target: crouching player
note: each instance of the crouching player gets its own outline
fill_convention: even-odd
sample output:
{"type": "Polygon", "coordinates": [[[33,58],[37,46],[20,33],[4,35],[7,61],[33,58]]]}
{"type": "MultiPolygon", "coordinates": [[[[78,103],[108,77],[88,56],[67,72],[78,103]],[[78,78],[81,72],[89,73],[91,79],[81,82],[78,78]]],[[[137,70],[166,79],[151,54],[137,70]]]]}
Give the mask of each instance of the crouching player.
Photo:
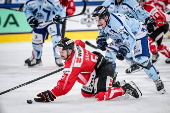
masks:
{"type": "Polygon", "coordinates": [[[51,90],[49,90],[42,92],[38,94],[38,98],[33,99],[37,102],[48,102],[53,101],[58,97],[67,94],[72,88],[76,81],[77,81],[82,84],[81,93],[84,97],[94,97],[99,101],[105,100],[109,100],[122,95],[127,94],[131,95],[135,98],[139,98],[142,94],[134,82],[126,83],[123,84],[125,85],[120,85],[118,81],[113,84],[113,82],[114,68],[110,62],[105,59],[103,55],[97,52],[95,52],[91,53],[91,52],[85,49],[85,43],[79,40],[78,40],[74,42],[71,40],[67,38],[63,38],[58,42],[57,47],[60,52],[61,58],[66,61],[65,62],[62,78],[58,81],[56,86],[51,90]]]}

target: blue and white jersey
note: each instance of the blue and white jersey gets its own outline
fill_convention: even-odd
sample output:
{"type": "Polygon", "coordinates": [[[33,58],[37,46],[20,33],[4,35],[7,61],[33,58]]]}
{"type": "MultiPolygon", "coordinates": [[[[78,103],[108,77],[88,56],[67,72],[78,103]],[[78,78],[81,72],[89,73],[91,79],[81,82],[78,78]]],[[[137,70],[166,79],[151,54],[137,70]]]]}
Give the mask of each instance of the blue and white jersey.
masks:
{"type": "Polygon", "coordinates": [[[105,36],[107,40],[108,39],[111,38],[111,39],[116,40],[118,40],[116,39],[121,40],[123,45],[125,45],[130,49],[128,50],[132,50],[134,47],[136,43],[136,39],[135,35],[141,30],[142,26],[142,25],[139,21],[134,18],[130,18],[126,15],[121,14],[117,13],[110,13],[110,16],[107,24],[105,28],[102,29],[101,26],[98,26],[99,30],[99,35],[101,36],[105,36]]]}
{"type": "Polygon", "coordinates": [[[128,15],[130,17],[136,18],[138,20],[142,22],[145,22],[145,19],[151,15],[146,11],[146,10],[141,7],[139,3],[135,0],[122,0],[122,1],[119,5],[116,1],[118,0],[105,0],[102,5],[108,8],[109,12],[114,13],[119,13],[128,15]]]}
{"type": "Polygon", "coordinates": [[[59,1],[60,0],[27,0],[25,4],[24,3],[24,8],[23,10],[25,14],[27,19],[31,16],[32,16],[38,20],[38,22],[43,22],[45,21],[52,20],[52,18],[56,15],[60,15],[61,17],[65,17],[66,15],[65,11],[59,1]]]}

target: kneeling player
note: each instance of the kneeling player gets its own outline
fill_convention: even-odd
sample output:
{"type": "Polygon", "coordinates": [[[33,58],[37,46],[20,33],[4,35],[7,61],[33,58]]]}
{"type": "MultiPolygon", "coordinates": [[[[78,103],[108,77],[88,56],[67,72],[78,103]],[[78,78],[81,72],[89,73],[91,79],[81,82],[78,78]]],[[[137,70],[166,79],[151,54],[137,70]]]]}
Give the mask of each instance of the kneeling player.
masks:
{"type": "Polygon", "coordinates": [[[66,61],[65,62],[63,74],[62,78],[57,82],[57,86],[55,86],[52,90],[48,90],[40,93],[38,94],[38,98],[33,99],[37,102],[48,102],[53,101],[58,97],[67,94],[72,88],[76,81],[77,81],[82,84],[83,84],[81,91],[83,96],[86,97],[94,97],[98,100],[100,101],[105,100],[109,100],[121,95],[128,94],[138,99],[140,95],[142,95],[140,91],[137,87],[134,82],[128,83],[126,83],[122,86],[118,84],[119,82],[114,83],[114,77],[113,79],[114,72],[114,68],[110,62],[105,59],[103,55],[97,52],[92,53],[84,48],[85,46],[84,42],[83,42],[79,40],[74,42],[67,38],[63,38],[65,39],[61,39],[57,45],[58,49],[60,52],[61,58],[66,61]]]}

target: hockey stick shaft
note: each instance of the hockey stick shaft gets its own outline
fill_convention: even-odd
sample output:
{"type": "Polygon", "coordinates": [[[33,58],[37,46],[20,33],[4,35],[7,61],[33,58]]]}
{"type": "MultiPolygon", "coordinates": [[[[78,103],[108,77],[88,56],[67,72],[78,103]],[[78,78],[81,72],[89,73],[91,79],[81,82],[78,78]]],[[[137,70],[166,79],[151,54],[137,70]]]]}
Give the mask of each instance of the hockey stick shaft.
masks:
{"type": "MultiPolygon", "coordinates": [[[[82,12],[78,14],[64,17],[60,18],[60,20],[65,19],[72,17],[78,16],[84,14],[86,10],[86,2],[87,1],[83,0],[84,4],[82,12]]],[[[48,20],[48,21],[37,23],[40,24],[50,22],[52,22],[52,20],[48,20]]]]}
{"type": "MultiPolygon", "coordinates": [[[[150,64],[149,62],[148,66],[144,66],[141,64],[135,61],[130,59],[125,56],[123,56],[125,59],[133,63],[146,69],[150,69],[150,64]]],[[[99,48],[88,41],[85,41],[86,44],[96,49],[97,49],[99,48]]],[[[106,47],[107,50],[112,52],[116,54],[118,53],[108,47],[106,47]]]]}
{"type": "Polygon", "coordinates": [[[45,75],[32,80],[17,86],[2,92],[0,94],[1,95],[16,89],[24,86],[39,80],[54,74],[63,70],[65,68],[61,68],[61,69],[54,71],[45,75]]]}
{"type": "MultiPolygon", "coordinates": [[[[150,69],[150,65],[149,67],[150,63],[148,66],[144,66],[141,64],[135,61],[130,59],[125,56],[123,56],[125,59],[133,63],[134,64],[135,64],[142,67],[146,69],[150,69]]],[[[106,47],[106,49],[116,54],[118,53],[108,47],[106,47]]]]}

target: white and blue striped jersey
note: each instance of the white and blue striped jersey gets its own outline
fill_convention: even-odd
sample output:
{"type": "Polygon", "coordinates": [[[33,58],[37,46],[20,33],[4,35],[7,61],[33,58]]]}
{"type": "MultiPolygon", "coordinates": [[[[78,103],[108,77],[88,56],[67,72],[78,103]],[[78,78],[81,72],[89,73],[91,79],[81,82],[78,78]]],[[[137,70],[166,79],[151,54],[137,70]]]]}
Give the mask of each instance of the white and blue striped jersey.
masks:
{"type": "Polygon", "coordinates": [[[25,14],[27,19],[31,16],[32,16],[38,20],[38,22],[43,22],[45,21],[52,20],[52,18],[56,15],[60,15],[61,17],[65,17],[66,15],[65,11],[59,1],[60,0],[27,0],[25,4],[24,3],[24,8],[23,10],[25,14]]]}
{"type": "Polygon", "coordinates": [[[134,18],[130,18],[126,15],[121,14],[117,13],[110,13],[109,19],[105,28],[101,28],[101,26],[98,26],[99,30],[99,35],[102,36],[106,37],[106,39],[109,39],[110,38],[114,40],[117,39],[122,41],[123,45],[125,45],[130,49],[128,50],[132,50],[134,47],[136,43],[136,38],[135,36],[138,32],[143,27],[141,23],[137,20],[134,18]]]}

